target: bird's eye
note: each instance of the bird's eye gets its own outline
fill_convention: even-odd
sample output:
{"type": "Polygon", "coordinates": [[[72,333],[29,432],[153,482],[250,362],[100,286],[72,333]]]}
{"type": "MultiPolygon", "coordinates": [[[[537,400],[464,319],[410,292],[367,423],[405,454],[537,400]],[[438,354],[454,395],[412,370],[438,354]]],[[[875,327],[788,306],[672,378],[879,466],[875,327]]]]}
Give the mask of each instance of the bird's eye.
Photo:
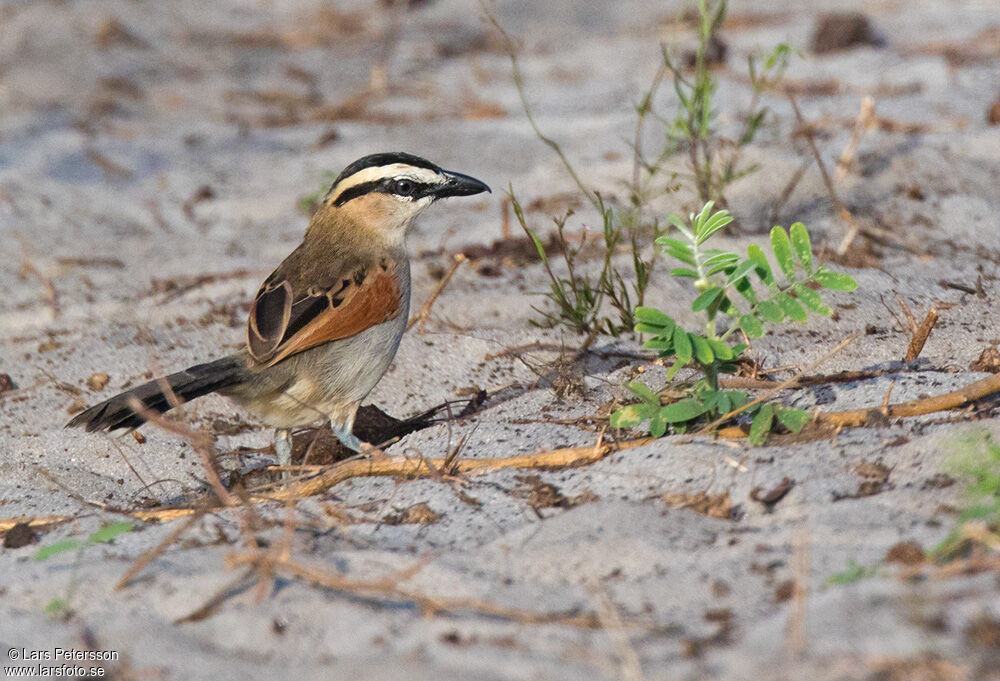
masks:
{"type": "Polygon", "coordinates": [[[415,189],[415,185],[412,181],[405,179],[395,180],[393,187],[393,193],[402,196],[408,196],[412,195],[415,189]]]}

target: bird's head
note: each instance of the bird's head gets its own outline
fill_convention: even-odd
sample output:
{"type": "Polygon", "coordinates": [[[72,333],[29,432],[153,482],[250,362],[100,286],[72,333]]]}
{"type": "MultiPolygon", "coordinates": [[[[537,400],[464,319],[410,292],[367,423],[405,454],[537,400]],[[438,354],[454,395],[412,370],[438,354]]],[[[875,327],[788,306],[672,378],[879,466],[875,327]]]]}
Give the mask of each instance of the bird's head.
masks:
{"type": "Polygon", "coordinates": [[[492,191],[485,183],[464,174],[445,170],[426,160],[410,154],[399,152],[375,154],[363,157],[347,166],[334,182],[322,201],[319,209],[313,219],[313,224],[334,222],[354,225],[376,237],[392,243],[402,243],[407,228],[415,216],[437,199],[455,196],[465,196],[492,191]]]}

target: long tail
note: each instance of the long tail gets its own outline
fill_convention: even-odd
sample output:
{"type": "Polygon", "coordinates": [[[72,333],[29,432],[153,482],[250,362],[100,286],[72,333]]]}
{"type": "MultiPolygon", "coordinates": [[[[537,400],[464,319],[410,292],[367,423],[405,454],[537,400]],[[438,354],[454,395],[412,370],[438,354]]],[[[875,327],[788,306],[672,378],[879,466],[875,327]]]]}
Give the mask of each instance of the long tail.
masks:
{"type": "Polygon", "coordinates": [[[124,428],[135,429],[147,420],[136,412],[132,405],[133,397],[149,409],[162,414],[175,406],[175,401],[185,402],[236,384],[246,375],[246,360],[237,354],[208,363],[193,366],[183,371],[159,378],[117,395],[78,414],[65,427],[83,426],[89,432],[124,428]],[[173,397],[165,393],[164,384],[169,385],[173,397]]]}

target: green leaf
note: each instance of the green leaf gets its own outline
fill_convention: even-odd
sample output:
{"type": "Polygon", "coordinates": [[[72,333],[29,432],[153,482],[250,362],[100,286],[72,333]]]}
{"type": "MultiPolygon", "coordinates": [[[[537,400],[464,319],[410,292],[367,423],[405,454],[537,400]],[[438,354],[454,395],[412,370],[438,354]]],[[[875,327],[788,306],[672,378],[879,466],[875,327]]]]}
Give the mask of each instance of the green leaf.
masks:
{"type": "Polygon", "coordinates": [[[668,254],[686,264],[696,267],[697,263],[689,246],[678,241],[662,237],[656,241],[662,244],[665,250],[668,254]]]}
{"type": "Polygon", "coordinates": [[[535,246],[539,256],[543,264],[547,264],[548,261],[544,247],[541,241],[532,229],[525,228],[525,229],[532,240],[535,246]]]}
{"type": "Polygon", "coordinates": [[[775,257],[778,263],[785,275],[790,281],[794,281],[795,277],[795,268],[788,236],[784,229],[780,226],[774,226],[770,233],[770,240],[775,257]]]}
{"type": "Polygon", "coordinates": [[[691,420],[698,417],[705,412],[705,407],[703,403],[693,398],[685,398],[660,408],[660,418],[669,423],[677,423],[691,420]]]}
{"type": "Polygon", "coordinates": [[[708,343],[711,347],[715,356],[723,361],[734,359],[735,355],[732,348],[724,342],[714,339],[707,339],[708,343]]]}
{"type": "Polygon", "coordinates": [[[800,263],[806,271],[811,274],[813,270],[812,249],[808,232],[804,225],[800,222],[796,222],[790,228],[790,240],[800,263]]]}
{"type": "Polygon", "coordinates": [[[36,553],[33,558],[37,561],[43,561],[51,557],[80,547],[82,543],[76,540],[64,540],[47,546],[41,547],[36,553]]]}
{"type": "Polygon", "coordinates": [[[674,277],[682,277],[696,279],[700,277],[697,272],[688,268],[675,268],[670,271],[670,275],[674,277]]]}
{"type": "Polygon", "coordinates": [[[753,287],[748,279],[745,278],[738,281],[734,284],[734,288],[752,305],[757,305],[758,299],[753,287]]]}
{"type": "Polygon", "coordinates": [[[740,319],[740,326],[749,338],[759,338],[763,336],[763,327],[759,319],[749,314],[744,314],[740,319]]]}
{"type": "Polygon", "coordinates": [[[749,443],[756,446],[764,443],[771,429],[774,417],[774,406],[771,404],[763,404],[760,408],[752,421],[748,437],[749,443]]]}
{"type": "Polygon", "coordinates": [[[757,269],[757,274],[766,285],[770,288],[775,288],[776,284],[770,264],[763,250],[757,244],[751,244],[747,250],[748,258],[754,262],[757,269]]]}
{"type": "Polygon", "coordinates": [[[647,349],[658,350],[663,356],[673,351],[673,345],[672,336],[668,338],[658,337],[652,338],[644,342],[643,347],[647,349]]]}
{"type": "Polygon", "coordinates": [[[878,572],[877,566],[867,566],[859,565],[852,560],[847,560],[847,567],[844,571],[831,575],[827,580],[827,584],[832,585],[843,585],[852,584],[870,578],[877,576],[878,572]]]}
{"type": "Polygon", "coordinates": [[[633,381],[626,385],[627,389],[639,397],[645,402],[660,406],[660,397],[645,385],[642,383],[637,381],[633,381]]]}
{"type": "Polygon", "coordinates": [[[782,292],[775,297],[775,300],[788,317],[795,321],[800,322],[806,321],[808,317],[807,313],[803,307],[796,300],[786,293],[782,292]]]}
{"type": "Polygon", "coordinates": [[[690,334],[689,337],[693,343],[695,355],[699,362],[706,365],[710,364],[714,361],[715,355],[708,341],[704,338],[696,334],[690,334]]]}
{"type": "Polygon", "coordinates": [[[703,264],[707,267],[713,267],[720,264],[735,264],[739,261],[739,257],[737,254],[725,252],[719,252],[705,260],[703,264]]]}
{"type": "Polygon", "coordinates": [[[783,321],[785,317],[785,313],[780,306],[772,301],[761,301],[758,306],[757,310],[760,316],[765,320],[774,323],[779,323],[783,321]]]}
{"type": "Polygon", "coordinates": [[[746,260],[741,263],[730,273],[727,281],[731,284],[736,282],[744,278],[757,267],[756,263],[751,260],[746,260]]]}
{"type": "Polygon", "coordinates": [[[803,284],[795,284],[794,289],[799,301],[808,308],[817,313],[828,316],[832,314],[832,309],[825,305],[817,292],[803,284]]]}
{"type": "Polygon", "coordinates": [[[853,291],[857,286],[855,280],[846,274],[831,271],[821,267],[813,275],[814,280],[823,287],[834,290],[847,291],[853,291]]]}
{"type": "Polygon", "coordinates": [[[691,341],[689,335],[679,326],[675,326],[673,334],[673,341],[675,354],[680,361],[685,364],[691,360],[693,355],[693,350],[691,341]]]}
{"type": "Polygon", "coordinates": [[[612,414],[609,420],[612,427],[617,428],[628,428],[652,417],[658,408],[646,403],[629,405],[620,409],[612,414]]]}
{"type": "Polygon", "coordinates": [[[666,376],[666,380],[669,381],[673,380],[676,375],[688,362],[686,361],[680,361],[679,359],[673,363],[668,371],[666,376]]]}
{"type": "Polygon", "coordinates": [[[776,408],[776,417],[780,423],[794,433],[799,433],[806,424],[810,421],[812,417],[810,413],[802,409],[781,407],[776,408]]]}
{"type": "Polygon", "coordinates": [[[659,310],[648,307],[639,306],[635,308],[634,316],[637,320],[644,323],[661,327],[672,327],[674,324],[674,320],[659,310]]]}
{"type": "Polygon", "coordinates": [[[649,431],[651,436],[658,438],[663,436],[666,432],[668,424],[662,415],[662,409],[659,409],[650,419],[649,431]]]}
{"type": "Polygon", "coordinates": [[[58,597],[54,598],[44,607],[43,612],[48,615],[52,615],[57,616],[66,613],[69,609],[69,602],[65,599],[58,597]]]}
{"type": "Polygon", "coordinates": [[[692,215],[690,222],[694,228],[695,236],[700,237],[711,211],[714,206],[714,201],[708,201],[703,206],[701,212],[697,215],[692,215]]]}
{"type": "Polygon", "coordinates": [[[750,402],[750,398],[747,393],[740,391],[728,391],[732,404],[732,409],[739,409],[750,402]]]}
{"type": "Polygon", "coordinates": [[[134,525],[133,521],[119,521],[107,524],[90,535],[87,540],[90,544],[103,543],[108,543],[121,534],[129,532],[133,529],[134,525]]]}
{"type": "MultiPolygon", "coordinates": [[[[668,220],[683,234],[687,237],[692,240],[694,239],[694,234],[686,223],[680,217],[675,214],[668,215],[668,220]]],[[[661,237],[661,239],[665,239],[665,237],[661,237]]],[[[660,242],[660,238],[656,241],[660,242]]]]}
{"type": "Polygon", "coordinates": [[[691,309],[696,312],[707,308],[723,293],[723,289],[717,286],[713,286],[703,292],[692,302],[691,309]]]}
{"type": "Polygon", "coordinates": [[[728,413],[732,410],[732,404],[731,399],[728,393],[724,391],[720,391],[717,395],[718,412],[720,415],[728,413]]]}
{"type": "Polygon", "coordinates": [[[732,222],[734,218],[725,210],[721,210],[710,217],[699,230],[698,239],[699,244],[703,243],[709,238],[721,229],[732,222]]]}

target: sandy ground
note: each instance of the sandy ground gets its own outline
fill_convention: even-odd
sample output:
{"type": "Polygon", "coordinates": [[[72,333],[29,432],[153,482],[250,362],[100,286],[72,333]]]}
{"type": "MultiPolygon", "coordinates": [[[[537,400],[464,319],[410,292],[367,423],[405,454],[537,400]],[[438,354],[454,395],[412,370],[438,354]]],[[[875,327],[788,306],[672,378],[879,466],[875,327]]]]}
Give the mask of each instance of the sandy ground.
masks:
{"type": "MultiPolygon", "coordinates": [[[[262,601],[224,561],[242,543],[235,513],[206,515],[123,591],[113,586],[136,557],[168,536],[178,522],[143,524],[107,543],[36,562],[37,547],[87,535],[120,516],[106,509],[179,501],[201,489],[204,474],[188,441],[147,425],[145,444],[61,429],[71,412],[162,371],[213,358],[241,344],[246,305],[260,281],[297,243],[308,220],[296,204],[349,161],[377,150],[408,150],[489,182],[496,193],[436,206],[423,216],[410,238],[418,307],[457,250],[500,238],[502,190],[512,185],[540,230],[574,198],[572,181],[524,120],[505,55],[472,1],[442,0],[396,15],[372,3],[174,3],[14,1],[0,3],[0,365],[18,387],[0,395],[0,516],[72,515],[76,520],[37,533],[38,544],[0,551],[0,643],[14,651],[93,647],[120,654],[106,669],[118,679],[918,679],[999,679],[1000,581],[995,573],[905,581],[883,558],[900,541],[932,549],[954,526],[963,486],[942,474],[959,433],[1000,425],[987,405],[975,427],[944,415],[843,432],[835,440],[763,448],[669,437],[580,468],[551,471],[501,471],[454,480],[354,479],[295,505],[294,556],[328,572],[363,581],[418,567],[404,588],[437,599],[463,598],[538,614],[597,613],[594,628],[475,612],[427,614],[410,602],[326,590],[283,575],[262,601]],[[730,520],[667,506],[664,494],[727,493],[735,506],[730,520]],[[771,511],[751,500],[752,488],[771,489],[787,476],[796,485],[771,511]],[[880,566],[873,577],[842,586],[829,583],[850,564],[880,566]],[[858,471],[889,471],[875,494],[852,499],[865,479],[858,471]],[[387,95],[364,96],[377,63],[386,63],[387,95]],[[222,591],[228,596],[206,617],[175,625],[222,591]],[[69,597],[69,619],[43,613],[52,599],[69,597]],[[411,508],[430,510],[422,523],[397,522],[411,508]],[[96,371],[109,374],[107,386],[87,387],[96,371]]],[[[826,122],[819,141],[831,166],[846,142],[862,96],[872,95],[880,115],[899,124],[867,135],[838,190],[850,208],[892,234],[893,242],[863,245],[874,257],[868,267],[847,269],[861,285],[856,295],[832,295],[840,319],[776,331],[755,347],[768,366],[811,364],[852,333],[860,336],[820,370],[894,368],[884,377],[787,393],[786,403],[833,410],[878,405],[891,386],[894,402],[952,390],[983,377],[967,367],[1000,333],[994,312],[1000,247],[1000,128],[987,126],[985,112],[1000,92],[1000,8],[994,0],[834,3],[869,13],[885,45],[814,57],[806,50],[818,10],[784,0],[772,3],[733,2],[716,109],[729,126],[748,101],[745,55],[784,41],[802,50],[788,77],[807,86],[798,99],[806,117],[826,122]],[[887,313],[897,292],[921,315],[935,301],[950,303],[915,366],[898,365],[910,336],[887,313]],[[978,286],[982,296],[940,282],[978,286]]],[[[529,325],[546,283],[539,264],[481,260],[462,267],[438,301],[424,333],[411,332],[370,401],[401,418],[475,390],[501,391],[475,416],[412,433],[388,452],[443,457],[464,437],[464,457],[498,457],[595,442],[594,430],[553,422],[596,413],[635,373],[635,364],[610,352],[639,350],[633,340],[600,337],[577,368],[579,390],[560,396],[531,371],[559,353],[489,358],[503,348],[540,341],[574,346],[578,337],[529,325]]],[[[560,2],[498,2],[497,15],[522,44],[525,81],[540,125],[562,143],[589,186],[624,197],[636,101],[656,70],[658,42],[685,40],[674,28],[679,2],[560,2]]],[[[804,158],[789,136],[796,124],[786,101],[767,99],[774,112],[747,157],[762,169],[729,189],[730,205],[745,230],[721,241],[734,249],[763,239],[768,206],[804,158]]],[[[266,447],[272,434],[214,395],[182,408],[179,419],[218,434],[218,451],[266,447]]],[[[779,214],[779,222],[805,221],[819,245],[836,246],[844,232],[813,166],[779,214]]],[[[658,273],[650,300],[685,321],[683,286],[658,273]]],[[[281,543],[284,509],[265,507],[258,541],[281,543]]],[[[270,461],[264,453],[223,457],[223,469],[247,471],[270,461]]],[[[666,213],[693,207],[692,193],[682,190],[655,206],[666,213]]],[[[581,207],[572,224],[594,227],[594,216],[581,207]]],[[[643,380],[656,387],[663,369],[649,366],[643,380]]],[[[666,87],[659,108],[674,106],[666,87]]]]}

